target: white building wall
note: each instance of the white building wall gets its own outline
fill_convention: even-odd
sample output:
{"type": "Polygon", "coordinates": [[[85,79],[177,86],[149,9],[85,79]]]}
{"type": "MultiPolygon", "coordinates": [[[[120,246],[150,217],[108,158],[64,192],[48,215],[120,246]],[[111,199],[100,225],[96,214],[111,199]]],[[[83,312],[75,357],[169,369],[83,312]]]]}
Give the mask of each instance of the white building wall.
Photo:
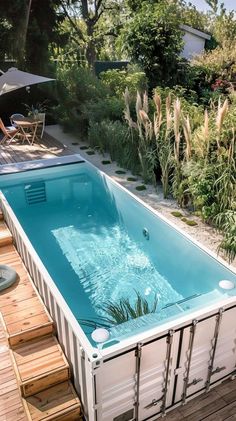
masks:
{"type": "Polygon", "coordinates": [[[181,57],[183,57],[187,59],[192,59],[194,55],[202,53],[204,51],[205,43],[205,39],[200,37],[199,36],[189,32],[185,32],[184,37],[183,35],[184,44],[184,48],[181,54],[181,57]]]}

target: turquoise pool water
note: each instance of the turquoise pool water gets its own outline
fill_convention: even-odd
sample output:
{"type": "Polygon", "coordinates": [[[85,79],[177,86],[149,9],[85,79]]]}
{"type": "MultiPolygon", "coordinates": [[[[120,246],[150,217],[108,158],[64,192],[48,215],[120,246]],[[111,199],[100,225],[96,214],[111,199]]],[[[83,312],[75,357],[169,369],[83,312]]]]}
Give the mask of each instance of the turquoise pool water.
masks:
{"type": "MultiPolygon", "coordinates": [[[[111,327],[111,337],[118,339],[148,328],[184,313],[207,305],[222,298],[227,294],[217,286],[220,280],[225,279],[236,281],[236,275],[154,214],[106,177],[87,163],[80,163],[53,168],[37,170],[0,177],[0,187],[37,252],[63,296],[89,338],[91,331],[90,322],[103,323],[103,318],[107,316],[105,307],[108,300],[116,303],[123,298],[129,298],[130,302],[134,303],[137,291],[151,304],[157,295],[158,305],[156,313],[116,326],[111,327]],[[148,233],[149,239],[143,233],[144,228],[148,233]]],[[[234,289],[229,294],[236,294],[234,289]]]]}

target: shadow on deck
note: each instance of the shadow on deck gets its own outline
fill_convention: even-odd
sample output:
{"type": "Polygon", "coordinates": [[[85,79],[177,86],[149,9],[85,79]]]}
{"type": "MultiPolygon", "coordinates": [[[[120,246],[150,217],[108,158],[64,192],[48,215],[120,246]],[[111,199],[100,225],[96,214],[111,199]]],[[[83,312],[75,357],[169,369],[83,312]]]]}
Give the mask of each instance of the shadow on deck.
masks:
{"type": "Polygon", "coordinates": [[[14,141],[9,144],[1,144],[0,140],[0,165],[3,165],[11,163],[51,158],[59,156],[69,155],[73,153],[72,151],[57,140],[45,132],[43,138],[38,142],[31,146],[31,145],[18,141],[14,141]]]}

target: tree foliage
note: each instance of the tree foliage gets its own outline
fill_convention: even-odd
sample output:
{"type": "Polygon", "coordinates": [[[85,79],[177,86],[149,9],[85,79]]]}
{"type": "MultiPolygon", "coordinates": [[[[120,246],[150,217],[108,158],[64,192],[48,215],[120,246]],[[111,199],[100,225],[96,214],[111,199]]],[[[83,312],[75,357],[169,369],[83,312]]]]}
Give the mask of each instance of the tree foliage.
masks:
{"type": "Polygon", "coordinates": [[[162,1],[158,3],[143,2],[140,9],[135,13],[123,28],[119,41],[122,49],[128,52],[130,58],[140,63],[145,71],[152,86],[159,84],[164,85],[168,84],[173,85],[176,81],[176,72],[179,60],[179,54],[183,46],[182,39],[182,33],[179,27],[180,15],[179,8],[173,3],[162,1]]]}
{"type": "Polygon", "coordinates": [[[0,13],[1,19],[0,23],[1,33],[0,37],[1,41],[1,48],[2,56],[16,61],[17,65],[21,68],[25,68],[34,71],[44,73],[48,67],[50,52],[50,44],[54,42],[60,43],[59,26],[60,22],[64,19],[63,15],[58,12],[59,0],[16,0],[13,2],[0,2],[0,13]]]}
{"type": "Polygon", "coordinates": [[[120,16],[120,2],[113,0],[95,0],[91,1],[87,0],[60,0],[61,6],[67,18],[71,31],[71,37],[79,49],[82,43],[84,48],[85,54],[89,67],[93,68],[99,49],[104,42],[104,35],[114,35],[107,21],[112,15],[120,16]],[[81,27],[81,20],[83,24],[81,27]]]}

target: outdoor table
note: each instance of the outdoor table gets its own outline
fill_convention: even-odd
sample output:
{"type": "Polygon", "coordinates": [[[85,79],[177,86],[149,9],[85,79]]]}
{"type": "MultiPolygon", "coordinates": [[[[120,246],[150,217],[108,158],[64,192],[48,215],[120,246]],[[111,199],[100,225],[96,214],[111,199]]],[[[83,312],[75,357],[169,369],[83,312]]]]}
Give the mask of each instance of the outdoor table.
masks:
{"type": "Polygon", "coordinates": [[[19,130],[23,143],[26,139],[30,145],[33,145],[36,139],[38,139],[37,136],[37,130],[39,125],[43,123],[41,120],[38,120],[30,117],[27,117],[15,120],[14,121],[15,125],[19,128],[19,130]]]}

